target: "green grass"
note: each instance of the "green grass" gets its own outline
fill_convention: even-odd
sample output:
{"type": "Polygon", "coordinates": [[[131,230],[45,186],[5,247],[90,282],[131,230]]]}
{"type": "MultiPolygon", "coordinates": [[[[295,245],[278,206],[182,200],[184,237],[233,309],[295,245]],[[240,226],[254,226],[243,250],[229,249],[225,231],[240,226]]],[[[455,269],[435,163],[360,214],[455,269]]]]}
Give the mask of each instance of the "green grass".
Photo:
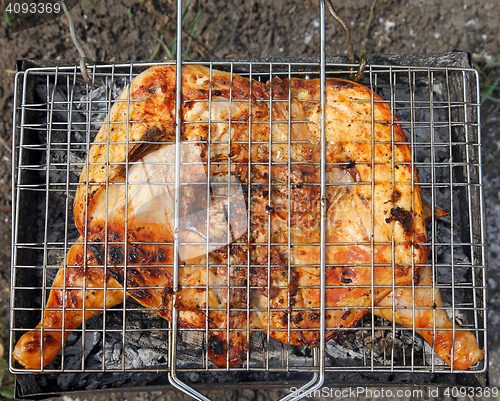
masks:
{"type": "Polygon", "coordinates": [[[149,58],[148,61],[153,61],[156,57],[159,52],[161,46],[159,43],[149,58]]]}
{"type": "Polygon", "coordinates": [[[500,60],[496,57],[487,63],[481,66],[476,64],[473,66],[478,70],[481,80],[481,91],[482,97],[481,101],[485,102],[495,91],[500,90],[500,60]]]}
{"type": "MultiPolygon", "coordinates": [[[[365,46],[366,45],[368,37],[369,31],[374,15],[374,11],[377,1],[378,0],[373,0],[369,11],[369,17],[366,26],[364,34],[364,38],[362,42],[365,46]]],[[[365,49],[361,52],[368,53],[366,49],[365,49]]]]}
{"type": "Polygon", "coordinates": [[[14,399],[14,390],[15,376],[10,373],[8,367],[8,363],[3,357],[0,361],[0,400],[10,399],[14,399]]]}
{"type": "Polygon", "coordinates": [[[184,59],[188,58],[189,51],[192,44],[193,37],[197,29],[198,23],[201,16],[201,11],[197,13],[193,22],[188,29],[190,31],[190,35],[187,47],[185,52],[184,59]]]}
{"type": "MultiPolygon", "coordinates": [[[[154,39],[158,42],[158,44],[148,60],[153,61],[159,54],[162,48],[168,59],[173,59],[176,57],[177,43],[177,38],[174,38],[172,45],[169,47],[162,39],[168,34],[166,33],[174,31],[171,27],[170,21],[166,26],[164,30],[161,31],[161,37],[157,37],[152,35],[154,39]]],[[[188,32],[187,36],[189,37],[183,59],[186,60],[188,59],[188,55],[192,45],[193,37],[196,32],[201,14],[201,10],[197,13],[193,21],[190,25],[186,27],[186,19],[187,13],[191,3],[191,0],[187,4],[183,11],[181,21],[181,26],[183,31],[188,32]]],[[[186,37],[186,33],[182,33],[182,37],[186,37]]]]}
{"type": "Polygon", "coordinates": [[[99,18],[102,18],[102,15],[99,10],[93,2],[92,0],[87,0],[87,1],[92,7],[97,14],[98,14],[99,18]]]}
{"type": "Polygon", "coordinates": [[[4,16],[3,20],[7,22],[8,26],[12,26],[12,24],[15,18],[13,14],[7,11],[4,12],[4,16]]]}
{"type": "Polygon", "coordinates": [[[474,65],[479,74],[480,80],[481,104],[483,104],[489,100],[496,102],[497,104],[493,111],[488,116],[484,122],[486,124],[496,113],[500,111],[500,61],[496,56],[486,63],[481,65],[475,64],[474,65]]]}

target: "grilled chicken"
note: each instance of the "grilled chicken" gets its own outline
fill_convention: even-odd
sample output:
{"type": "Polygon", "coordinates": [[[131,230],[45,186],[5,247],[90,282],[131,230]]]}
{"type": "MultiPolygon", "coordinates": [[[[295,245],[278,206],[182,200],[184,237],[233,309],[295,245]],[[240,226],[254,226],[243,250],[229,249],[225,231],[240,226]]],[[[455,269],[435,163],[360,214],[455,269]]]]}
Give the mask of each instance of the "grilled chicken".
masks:
{"type": "MultiPolygon", "coordinates": [[[[270,337],[287,344],[316,346],[319,342],[320,280],[320,221],[321,211],[320,170],[320,85],[318,80],[276,79],[266,84],[227,73],[193,65],[182,67],[182,122],[177,190],[175,163],[175,66],[152,67],[138,76],[116,101],[90,149],[87,168],[83,169],[75,200],[74,217],[82,242],[73,246],[54,283],[43,320],[35,330],[24,335],[17,344],[13,357],[27,368],[41,369],[55,357],[69,332],[103,309],[124,301],[124,292],[169,321],[176,306],[179,327],[208,329],[208,355],[217,367],[235,366],[247,360],[251,331],[267,331],[270,337]],[[178,289],[173,282],[175,199],[179,199],[178,289]]],[[[377,314],[412,328],[413,320],[406,308],[413,305],[411,287],[430,280],[427,270],[420,277],[428,256],[424,214],[416,172],[411,166],[411,152],[403,131],[386,103],[364,86],[343,80],[326,80],[326,248],[326,323],[328,339],[355,325],[375,305],[377,314]]],[[[426,338],[445,362],[457,369],[467,369],[483,357],[474,335],[466,332],[450,338],[450,320],[429,308],[418,312],[415,329],[426,338]],[[453,348],[453,359],[446,355],[453,348]]],[[[439,293],[416,287],[415,304],[429,307],[429,296],[439,305],[439,293]]]]}
{"type": "Polygon", "coordinates": [[[458,370],[465,370],[483,358],[483,352],[477,345],[477,341],[474,335],[449,319],[443,304],[439,290],[433,288],[431,267],[426,266],[421,274],[418,285],[412,288],[396,288],[394,292],[382,299],[374,310],[375,314],[409,328],[413,328],[431,345],[438,356],[449,365],[458,370]]]}
{"type": "Polygon", "coordinates": [[[102,268],[97,266],[95,258],[89,257],[87,264],[83,263],[83,244],[72,246],[66,258],[67,268],[60,268],[52,284],[52,289],[46,304],[43,320],[34,330],[24,334],[18,342],[13,353],[14,358],[28,369],[36,370],[41,369],[56,357],[69,334],[80,326],[83,321],[102,313],[104,308],[110,308],[125,301],[123,289],[114,279],[106,277],[102,268]],[[105,292],[103,288],[109,288],[105,292]]]}

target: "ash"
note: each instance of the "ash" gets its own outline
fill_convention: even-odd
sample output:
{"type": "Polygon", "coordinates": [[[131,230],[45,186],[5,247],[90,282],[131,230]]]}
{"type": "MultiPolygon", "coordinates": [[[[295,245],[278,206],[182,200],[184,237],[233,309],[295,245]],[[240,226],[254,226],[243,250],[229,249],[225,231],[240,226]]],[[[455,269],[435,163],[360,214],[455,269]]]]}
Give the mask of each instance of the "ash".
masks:
{"type": "MultiPolygon", "coordinates": [[[[448,183],[456,181],[461,172],[452,163],[454,155],[450,146],[449,117],[448,110],[439,106],[439,102],[447,102],[444,77],[434,77],[431,90],[425,74],[416,77],[416,85],[411,85],[404,76],[396,80],[397,91],[393,93],[385,75],[379,74],[374,90],[385,99],[392,99],[391,105],[414,148],[414,157],[421,185],[423,200],[453,214],[427,224],[428,235],[432,242],[429,261],[435,264],[435,284],[445,287],[441,291],[445,306],[453,306],[451,284],[454,284],[455,310],[449,310],[450,316],[465,327],[472,322],[471,317],[456,305],[469,305],[471,289],[470,258],[465,247],[458,245],[467,242],[468,231],[461,218],[464,205],[463,187],[454,188],[450,185],[435,186],[430,183],[448,183]],[[408,107],[412,95],[416,105],[412,110],[408,107]]],[[[112,102],[128,84],[128,79],[119,77],[111,82],[108,77],[103,84],[89,92],[77,85],[70,90],[65,85],[41,84],[35,88],[41,100],[54,100],[53,117],[57,121],[51,134],[49,150],[43,157],[42,164],[47,163],[50,185],[58,190],[48,192],[46,201],[39,206],[39,239],[52,244],[47,251],[48,265],[54,268],[46,270],[47,282],[51,282],[71,243],[77,240],[78,233],[72,220],[72,205],[80,171],[84,164],[89,147],[105,118],[112,102]],[[68,101],[73,102],[73,108],[69,110],[68,101]]],[[[123,306],[106,311],[105,316],[98,316],[85,323],[84,336],[81,330],[76,331],[69,337],[63,352],[49,367],[57,369],[63,364],[64,370],[75,373],[57,376],[62,390],[71,388],[84,380],[86,389],[107,387],[113,383],[104,383],[99,375],[75,372],[84,369],[115,371],[168,369],[170,323],[129,300],[124,311],[123,306]]],[[[415,366],[443,364],[426,343],[411,330],[395,325],[380,318],[366,315],[357,327],[328,342],[326,348],[328,366],[415,366]]],[[[251,351],[245,367],[274,368],[312,366],[313,355],[316,351],[309,348],[288,346],[267,338],[266,333],[254,333],[251,338],[251,351]]],[[[206,341],[204,331],[180,331],[178,336],[176,364],[178,368],[204,369],[213,367],[206,357],[206,341]]],[[[143,375],[129,375],[126,380],[136,381],[135,385],[143,385],[143,375]]],[[[40,137],[42,143],[49,138],[40,137]]]]}

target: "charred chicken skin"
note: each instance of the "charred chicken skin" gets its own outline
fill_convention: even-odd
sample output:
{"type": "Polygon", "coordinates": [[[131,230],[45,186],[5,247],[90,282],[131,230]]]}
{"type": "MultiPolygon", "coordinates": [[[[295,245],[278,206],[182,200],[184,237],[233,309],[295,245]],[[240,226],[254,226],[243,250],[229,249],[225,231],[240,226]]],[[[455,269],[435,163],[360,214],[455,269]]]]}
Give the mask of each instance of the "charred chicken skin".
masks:
{"type": "MultiPolygon", "coordinates": [[[[320,341],[320,194],[321,130],[320,82],[315,80],[275,78],[266,84],[228,73],[190,64],[182,69],[182,87],[180,161],[176,190],[175,95],[176,71],[174,66],[154,66],[136,77],[116,101],[90,149],[75,198],[74,220],[82,238],[72,247],[54,282],[41,323],[32,331],[23,335],[15,348],[14,358],[28,369],[41,369],[55,358],[69,333],[87,319],[123,301],[126,294],[170,321],[174,306],[178,311],[178,326],[208,330],[208,355],[216,367],[235,366],[247,360],[251,331],[267,331],[270,337],[287,344],[314,346],[320,341]],[[178,288],[173,288],[175,196],[179,196],[178,242],[178,288]]],[[[370,311],[420,332],[443,361],[457,369],[468,369],[484,356],[473,335],[452,322],[443,310],[433,311],[433,302],[440,306],[439,292],[427,289],[432,280],[427,261],[425,219],[416,171],[411,166],[411,152],[404,133],[386,102],[364,86],[344,80],[328,79],[326,85],[326,315],[327,340],[354,326],[370,311]],[[417,306],[418,316],[411,315],[417,306]]]]}

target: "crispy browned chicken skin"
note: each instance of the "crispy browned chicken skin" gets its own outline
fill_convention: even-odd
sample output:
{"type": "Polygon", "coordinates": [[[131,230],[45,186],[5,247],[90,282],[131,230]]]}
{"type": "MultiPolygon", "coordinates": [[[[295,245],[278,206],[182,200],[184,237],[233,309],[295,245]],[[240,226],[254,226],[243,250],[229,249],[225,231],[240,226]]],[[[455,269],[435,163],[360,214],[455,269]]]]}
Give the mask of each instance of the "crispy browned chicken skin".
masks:
{"type": "MultiPolygon", "coordinates": [[[[163,317],[171,320],[174,301],[181,327],[209,329],[208,351],[211,361],[218,367],[238,365],[247,359],[249,337],[252,331],[268,331],[271,338],[293,345],[317,345],[319,341],[320,201],[320,81],[276,78],[266,84],[224,72],[193,65],[183,67],[179,230],[179,289],[173,289],[173,247],[175,183],[175,66],[152,67],[138,76],[118,99],[91,147],[75,199],[74,218],[83,242],[72,247],[54,282],[42,323],[19,340],[13,355],[26,368],[41,369],[56,356],[69,332],[104,309],[123,302],[125,292],[163,317]]],[[[457,369],[467,369],[484,357],[474,336],[455,325],[457,335],[445,330],[454,326],[442,309],[435,320],[429,297],[439,299],[418,283],[428,255],[423,210],[416,170],[411,168],[411,152],[403,131],[386,103],[364,86],[343,80],[326,80],[327,206],[326,235],[326,322],[328,339],[355,325],[374,306],[385,306],[374,312],[409,327],[413,327],[412,305],[427,307],[416,316],[417,329],[445,362],[457,369]]],[[[427,268],[424,283],[432,282],[427,268]]]]}

